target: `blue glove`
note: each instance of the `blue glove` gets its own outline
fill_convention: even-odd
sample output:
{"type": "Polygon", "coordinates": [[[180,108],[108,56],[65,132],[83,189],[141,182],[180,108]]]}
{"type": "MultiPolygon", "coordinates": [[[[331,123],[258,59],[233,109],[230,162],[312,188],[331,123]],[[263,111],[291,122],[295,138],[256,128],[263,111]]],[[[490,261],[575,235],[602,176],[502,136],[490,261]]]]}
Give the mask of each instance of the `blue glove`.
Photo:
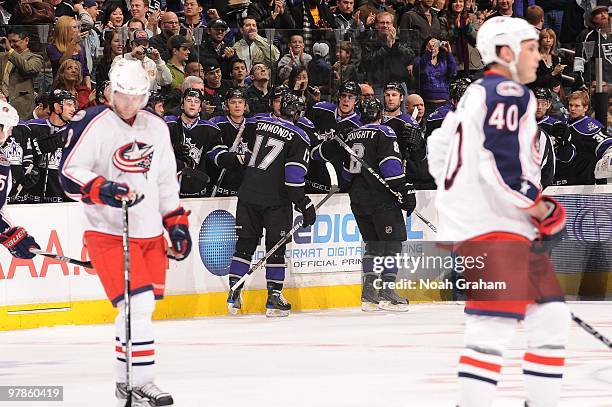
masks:
{"type": "Polygon", "coordinates": [[[185,259],[189,254],[191,249],[192,243],[190,236],[188,218],[190,211],[186,211],[181,206],[179,208],[167,214],[163,218],[163,224],[169,235],[172,244],[172,248],[167,257],[180,261],[185,259]]]}
{"type": "Polygon", "coordinates": [[[23,227],[13,227],[0,234],[0,243],[4,245],[14,257],[25,259],[31,259],[36,255],[28,251],[32,248],[40,249],[40,246],[36,242],[33,237],[31,237],[23,227]]]}
{"type": "Polygon", "coordinates": [[[89,204],[97,204],[106,205],[117,208],[122,207],[122,198],[128,198],[128,206],[132,206],[140,202],[145,196],[141,194],[137,194],[130,190],[129,186],[124,183],[119,183],[106,180],[103,176],[98,176],[89,182],[81,188],[82,198],[82,202],[89,204]]]}

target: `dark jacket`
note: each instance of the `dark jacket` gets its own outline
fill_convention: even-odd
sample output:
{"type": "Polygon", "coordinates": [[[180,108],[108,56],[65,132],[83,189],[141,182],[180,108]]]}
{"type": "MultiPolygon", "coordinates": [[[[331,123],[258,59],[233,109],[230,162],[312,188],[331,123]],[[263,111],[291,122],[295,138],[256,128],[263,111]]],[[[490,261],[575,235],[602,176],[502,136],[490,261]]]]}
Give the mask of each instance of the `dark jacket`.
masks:
{"type": "Polygon", "coordinates": [[[369,81],[374,84],[384,85],[391,81],[395,81],[402,82],[408,79],[408,75],[407,66],[413,64],[415,53],[404,43],[397,39],[392,48],[389,48],[387,44],[375,32],[371,32],[369,36],[364,42],[362,54],[362,65],[365,69],[369,81]]]}
{"type": "Polygon", "coordinates": [[[401,17],[399,26],[400,30],[400,38],[417,54],[420,50],[426,38],[433,36],[440,40],[448,40],[448,34],[444,28],[447,24],[442,24],[438,14],[433,10],[430,11],[432,17],[431,26],[421,7],[416,7],[401,17]]]}
{"type": "Polygon", "coordinates": [[[295,29],[295,23],[292,16],[289,5],[286,5],[283,13],[277,16],[276,19],[272,19],[272,13],[274,10],[274,3],[270,7],[267,0],[258,0],[251,3],[248,8],[247,15],[254,17],[257,22],[258,30],[269,28],[284,29],[295,29]]]}

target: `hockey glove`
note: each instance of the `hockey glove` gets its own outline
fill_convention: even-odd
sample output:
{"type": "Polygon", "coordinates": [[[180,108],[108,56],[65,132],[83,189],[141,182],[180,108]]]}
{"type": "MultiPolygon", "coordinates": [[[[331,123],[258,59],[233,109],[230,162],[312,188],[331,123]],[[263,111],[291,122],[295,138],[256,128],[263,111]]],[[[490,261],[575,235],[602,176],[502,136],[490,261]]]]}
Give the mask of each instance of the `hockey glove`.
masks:
{"type": "Polygon", "coordinates": [[[565,224],[566,220],[566,210],[560,203],[550,196],[542,196],[541,199],[548,207],[548,212],[542,219],[538,219],[532,216],[531,218],[532,222],[536,227],[538,231],[539,237],[535,242],[534,240],[533,248],[536,253],[542,253],[550,250],[560,241],[566,233],[566,228],[565,224]]]}
{"type": "Polygon", "coordinates": [[[13,227],[0,234],[0,243],[4,245],[14,257],[25,259],[31,259],[36,255],[28,251],[32,248],[40,249],[40,246],[36,242],[33,237],[31,237],[23,227],[13,227]]]}
{"type": "Polygon", "coordinates": [[[192,243],[189,231],[189,226],[188,217],[191,212],[181,207],[167,214],[163,218],[163,224],[169,235],[172,245],[172,247],[168,254],[168,257],[180,261],[185,259],[189,254],[191,249],[192,243]]]}
{"type": "Polygon", "coordinates": [[[407,212],[407,215],[409,215],[413,212],[416,207],[416,198],[415,191],[410,184],[407,188],[398,192],[401,194],[401,198],[400,207],[407,212]]]}
{"type": "Polygon", "coordinates": [[[571,138],[570,133],[569,127],[565,124],[561,122],[557,122],[553,124],[551,131],[551,135],[554,139],[558,147],[562,147],[569,143],[571,138]]]}
{"type": "Polygon", "coordinates": [[[62,137],[57,133],[55,134],[45,135],[33,139],[33,144],[38,154],[41,155],[51,153],[62,147],[62,137]]]}
{"type": "Polygon", "coordinates": [[[404,142],[409,151],[412,152],[423,149],[425,146],[425,141],[421,130],[418,128],[408,124],[405,124],[401,135],[404,142]]]}
{"type": "Polygon", "coordinates": [[[316,219],[316,212],[314,206],[309,197],[305,196],[303,199],[296,203],[295,202],[295,207],[296,211],[300,212],[303,216],[302,227],[306,227],[310,226],[314,224],[316,219]]]}
{"type": "Polygon", "coordinates": [[[23,188],[28,189],[34,186],[38,182],[39,178],[39,170],[31,164],[24,162],[23,165],[19,165],[11,166],[11,172],[13,176],[16,185],[22,185],[23,188]],[[26,175],[26,173],[30,164],[32,167],[26,175]]]}
{"type": "Polygon", "coordinates": [[[106,180],[103,176],[98,176],[85,185],[81,188],[82,198],[81,197],[82,202],[91,205],[95,204],[106,205],[118,208],[122,206],[122,199],[127,198],[128,200],[128,206],[133,206],[140,202],[145,196],[132,191],[126,183],[119,183],[106,180]]]}

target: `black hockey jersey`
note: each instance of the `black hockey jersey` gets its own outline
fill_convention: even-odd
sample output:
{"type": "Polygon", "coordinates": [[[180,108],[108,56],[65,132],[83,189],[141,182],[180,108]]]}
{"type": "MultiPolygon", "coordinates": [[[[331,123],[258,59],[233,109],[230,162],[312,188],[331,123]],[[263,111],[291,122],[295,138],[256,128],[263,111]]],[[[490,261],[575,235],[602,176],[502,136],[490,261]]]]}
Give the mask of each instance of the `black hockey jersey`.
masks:
{"type": "Polygon", "coordinates": [[[587,116],[574,120],[568,121],[571,137],[571,141],[576,149],[576,155],[569,163],[557,162],[554,181],[554,185],[590,185],[595,184],[594,171],[597,160],[596,152],[596,148],[610,138],[606,133],[606,129],[596,120],[587,116]]]}
{"type": "Polygon", "coordinates": [[[1,151],[10,164],[12,177],[12,185],[10,195],[8,199],[9,203],[29,203],[34,202],[31,190],[38,180],[39,176],[39,169],[34,167],[32,144],[30,137],[30,129],[25,122],[20,121],[17,126],[13,127],[11,135],[0,148],[1,151]],[[16,198],[17,190],[21,190],[18,196],[16,198]]]}
{"type": "MultiPolygon", "coordinates": [[[[404,169],[400,150],[395,133],[389,126],[371,123],[350,132],[345,139],[347,145],[375,171],[382,176],[391,188],[396,191],[404,188],[406,184],[404,169]]],[[[349,193],[352,202],[357,202],[361,205],[377,205],[385,203],[396,203],[397,199],[373,175],[369,173],[355,157],[344,150],[342,178],[350,182],[349,193]]]]}
{"type": "Polygon", "coordinates": [[[254,141],[248,145],[250,152],[250,159],[244,173],[244,178],[238,194],[240,200],[263,206],[277,206],[299,201],[304,195],[305,177],[308,170],[310,149],[310,141],[304,131],[291,122],[278,118],[268,118],[264,117],[257,120],[254,141]]]}

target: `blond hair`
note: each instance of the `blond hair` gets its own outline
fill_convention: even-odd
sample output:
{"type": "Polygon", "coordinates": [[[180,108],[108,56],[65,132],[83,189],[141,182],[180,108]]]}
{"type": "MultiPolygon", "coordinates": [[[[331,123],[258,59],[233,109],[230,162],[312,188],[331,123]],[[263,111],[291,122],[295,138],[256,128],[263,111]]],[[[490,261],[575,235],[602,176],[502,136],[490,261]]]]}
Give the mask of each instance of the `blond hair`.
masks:
{"type": "MultiPolygon", "coordinates": [[[[53,34],[53,43],[61,53],[65,52],[69,43],[73,40],[74,36],[72,33],[71,24],[76,21],[73,17],[67,16],[62,16],[58,18],[55,26],[53,34]]],[[[77,44],[75,48],[75,52],[80,52],[80,44],[77,44]]]]}
{"type": "Polygon", "coordinates": [[[72,92],[75,91],[76,87],[80,85],[83,79],[82,74],[82,67],[80,62],[76,60],[72,59],[66,59],[60,66],[52,87],[67,90],[72,92]],[[73,85],[75,87],[70,88],[64,77],[64,71],[71,65],[75,65],[77,68],[78,75],[77,79],[73,85]]]}

